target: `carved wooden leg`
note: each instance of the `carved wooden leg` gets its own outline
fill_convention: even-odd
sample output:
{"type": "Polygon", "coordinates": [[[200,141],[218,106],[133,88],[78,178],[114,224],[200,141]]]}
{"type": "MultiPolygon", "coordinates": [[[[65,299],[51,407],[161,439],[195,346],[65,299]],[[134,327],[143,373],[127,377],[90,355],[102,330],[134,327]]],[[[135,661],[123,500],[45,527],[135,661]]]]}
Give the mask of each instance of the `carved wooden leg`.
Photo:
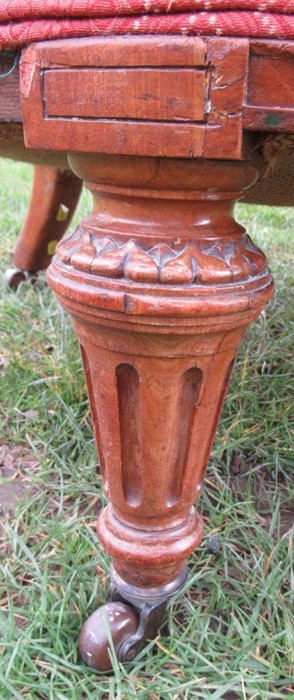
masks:
{"type": "Polygon", "coordinates": [[[34,173],[33,189],[29,209],[21,231],[18,238],[13,258],[14,268],[7,270],[6,277],[10,286],[14,288],[31,273],[47,268],[52,258],[57,243],[65,233],[75,211],[80,195],[83,182],[70,171],[63,171],[53,167],[35,166],[34,173]]]}
{"type": "Polygon", "coordinates": [[[145,637],[155,633],[157,616],[160,623],[167,598],[182,585],[186,575],[186,559],[202,539],[202,522],[194,507],[200,491],[238,346],[250,321],[255,319],[272,294],[273,285],[264,256],[233,218],[233,203],[256,178],[255,167],[245,162],[157,159],[83,155],[70,158],[71,167],[86,183],[94,195],[94,211],[70,237],[60,243],[49,271],[49,281],[65,308],[70,312],[81,347],[102,474],[109,504],[98,519],[98,536],[112,558],[112,599],[120,602],[108,604],[103,612],[93,613],[81,634],[80,648],[84,661],[101,669],[109,668],[106,637],[101,638],[103,614],[107,614],[120,660],[131,659],[143,645],[145,637]],[[129,615],[125,603],[132,605],[129,615]]]}

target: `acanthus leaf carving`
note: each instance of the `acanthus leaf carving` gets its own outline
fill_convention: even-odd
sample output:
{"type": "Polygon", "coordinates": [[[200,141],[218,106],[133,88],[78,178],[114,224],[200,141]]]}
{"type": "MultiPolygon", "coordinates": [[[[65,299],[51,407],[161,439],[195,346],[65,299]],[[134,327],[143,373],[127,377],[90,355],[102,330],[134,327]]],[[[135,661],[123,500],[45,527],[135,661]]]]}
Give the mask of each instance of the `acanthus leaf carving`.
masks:
{"type": "Polygon", "coordinates": [[[173,285],[178,284],[228,284],[260,275],[266,268],[266,258],[260,249],[256,247],[247,235],[233,241],[190,241],[179,247],[164,243],[148,246],[135,240],[118,240],[109,236],[99,237],[91,231],[78,228],[70,237],[58,244],[57,255],[62,262],[76,269],[100,276],[114,278],[123,278],[143,283],[153,283],[173,285]]]}

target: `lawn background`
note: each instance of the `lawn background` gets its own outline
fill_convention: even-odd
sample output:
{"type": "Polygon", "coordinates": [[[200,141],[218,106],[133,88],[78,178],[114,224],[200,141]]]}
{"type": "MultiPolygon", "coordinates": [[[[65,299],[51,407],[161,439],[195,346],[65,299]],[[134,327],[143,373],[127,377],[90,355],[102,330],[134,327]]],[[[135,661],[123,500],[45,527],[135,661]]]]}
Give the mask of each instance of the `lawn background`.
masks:
{"type": "MultiPolygon", "coordinates": [[[[294,547],[289,528],[293,520],[293,242],[294,210],[237,206],[237,218],[267,254],[278,285],[275,298],[248,332],[240,352],[223,413],[199,505],[205,524],[204,540],[189,562],[189,583],[182,594],[168,604],[170,637],[157,636],[131,665],[114,664],[114,675],[103,676],[84,667],[78,659],[76,641],[82,622],[107,597],[109,560],[98,543],[94,524],[100,508],[104,503],[79,352],[69,319],[50,292],[43,274],[35,285],[23,283],[16,292],[9,290],[2,279],[2,298],[0,312],[0,506],[9,490],[8,506],[2,510],[0,588],[0,699],[21,698],[54,700],[92,698],[155,700],[197,698],[201,700],[264,700],[294,697],[291,681],[293,658],[293,574],[291,568],[294,547]]],[[[11,261],[12,250],[29,202],[32,172],[31,167],[2,160],[0,164],[0,253],[2,273],[11,261]]],[[[84,192],[75,222],[90,209],[91,197],[84,192]]]]}

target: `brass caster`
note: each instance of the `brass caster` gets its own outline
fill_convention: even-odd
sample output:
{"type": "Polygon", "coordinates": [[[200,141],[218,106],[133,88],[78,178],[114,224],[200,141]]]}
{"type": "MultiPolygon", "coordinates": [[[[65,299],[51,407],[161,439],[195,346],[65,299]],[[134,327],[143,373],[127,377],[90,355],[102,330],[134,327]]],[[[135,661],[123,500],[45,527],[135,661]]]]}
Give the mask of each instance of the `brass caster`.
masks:
{"type": "Polygon", "coordinates": [[[35,274],[13,267],[6,270],[5,275],[5,279],[8,286],[12,289],[16,290],[21,283],[26,281],[35,279],[35,274]]]}
{"type": "Polygon", "coordinates": [[[85,623],[81,631],[79,639],[79,649],[80,655],[84,663],[100,671],[108,671],[112,670],[109,636],[111,635],[114,648],[118,658],[120,658],[120,650],[127,640],[134,635],[137,630],[139,623],[139,619],[135,610],[130,606],[120,602],[109,602],[96,610],[88,619],[85,623]]]}

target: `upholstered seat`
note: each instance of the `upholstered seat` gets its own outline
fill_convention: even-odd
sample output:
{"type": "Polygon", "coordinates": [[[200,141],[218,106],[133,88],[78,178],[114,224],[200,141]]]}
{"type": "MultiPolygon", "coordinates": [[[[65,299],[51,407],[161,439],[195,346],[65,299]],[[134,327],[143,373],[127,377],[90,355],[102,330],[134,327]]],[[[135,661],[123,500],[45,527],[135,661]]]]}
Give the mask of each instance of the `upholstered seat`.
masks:
{"type": "Polygon", "coordinates": [[[102,35],[149,34],[196,35],[200,34],[222,36],[287,39],[294,38],[294,0],[101,0],[48,0],[44,2],[37,0],[6,0],[0,6],[0,49],[16,48],[34,41],[49,39],[102,35]]]}

